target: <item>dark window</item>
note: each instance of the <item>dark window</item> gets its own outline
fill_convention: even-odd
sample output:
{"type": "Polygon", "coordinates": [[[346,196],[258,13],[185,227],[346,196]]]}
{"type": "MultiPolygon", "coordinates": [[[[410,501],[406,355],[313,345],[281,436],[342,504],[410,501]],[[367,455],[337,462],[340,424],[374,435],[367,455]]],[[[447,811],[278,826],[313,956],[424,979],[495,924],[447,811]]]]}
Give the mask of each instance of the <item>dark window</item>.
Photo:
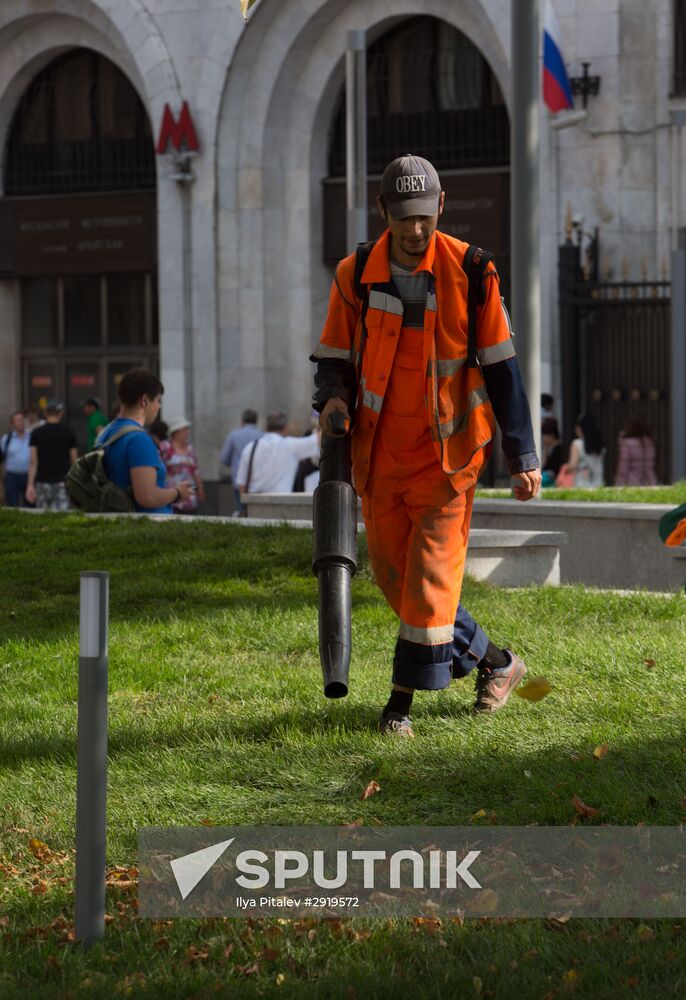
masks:
{"type": "Polygon", "coordinates": [[[76,275],[63,277],[65,347],[99,347],[102,341],[101,300],[101,280],[100,276],[84,275],[76,275]]]}
{"type": "MultiPolygon", "coordinates": [[[[447,23],[431,17],[420,16],[406,20],[367,48],[368,152],[368,173],[379,174],[391,159],[408,152],[425,156],[439,169],[509,165],[509,118],[498,83],[486,60],[465,35],[447,23]]],[[[329,149],[329,176],[345,175],[345,96],[343,88],[333,123],[329,149]]]]}
{"type": "Polygon", "coordinates": [[[146,276],[142,274],[119,274],[107,276],[107,309],[108,317],[107,334],[108,344],[117,346],[140,345],[146,343],[146,317],[145,290],[146,276]]]}
{"type": "Polygon", "coordinates": [[[673,91],[675,95],[686,95],[686,0],[674,0],[674,68],[673,91]]]}
{"type": "Polygon", "coordinates": [[[155,156],[148,118],[138,94],[119,69],[103,57],[87,49],[77,49],[55,60],[35,78],[22,96],[11,125],[7,147],[5,189],[6,195],[22,195],[104,190],[149,189],[155,187],[155,156]]]}
{"type": "Polygon", "coordinates": [[[27,348],[46,348],[58,346],[58,311],[57,278],[33,278],[21,280],[21,289],[22,344],[27,348]]]}

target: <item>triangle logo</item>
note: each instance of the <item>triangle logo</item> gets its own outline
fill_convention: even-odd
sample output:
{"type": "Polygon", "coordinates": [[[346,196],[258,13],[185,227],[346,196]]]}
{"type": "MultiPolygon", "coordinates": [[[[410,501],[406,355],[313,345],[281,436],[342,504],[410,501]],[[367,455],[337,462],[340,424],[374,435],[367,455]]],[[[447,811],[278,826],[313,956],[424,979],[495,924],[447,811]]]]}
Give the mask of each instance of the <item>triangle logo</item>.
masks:
{"type": "Polygon", "coordinates": [[[170,861],[171,867],[182,898],[184,901],[190,893],[220,857],[235,838],[227,840],[170,861]]]}

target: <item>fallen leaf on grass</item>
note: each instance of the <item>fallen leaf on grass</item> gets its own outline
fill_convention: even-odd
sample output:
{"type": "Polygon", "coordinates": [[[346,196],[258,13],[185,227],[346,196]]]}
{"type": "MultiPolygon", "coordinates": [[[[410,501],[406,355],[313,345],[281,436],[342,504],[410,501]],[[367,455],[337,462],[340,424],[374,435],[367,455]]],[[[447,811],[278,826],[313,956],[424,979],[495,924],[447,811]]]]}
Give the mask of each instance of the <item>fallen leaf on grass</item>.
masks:
{"type": "Polygon", "coordinates": [[[580,975],[578,971],[574,969],[570,969],[565,972],[562,977],[563,983],[567,986],[574,987],[578,984],[580,979],[580,975]]]}
{"type": "Polygon", "coordinates": [[[584,817],[595,817],[599,815],[600,811],[599,809],[590,806],[583,802],[579,796],[573,794],[571,800],[578,815],[584,817]]]}
{"type": "Polygon", "coordinates": [[[286,978],[285,974],[283,973],[278,973],[275,980],[277,986],[281,986],[285,982],[286,978]]]}
{"type": "Polygon", "coordinates": [[[362,817],[358,817],[358,818],[351,822],[347,824],[342,824],[342,829],[349,830],[353,830],[363,825],[364,821],[362,817]]]}
{"type": "Polygon", "coordinates": [[[470,819],[470,823],[476,820],[487,819],[489,823],[494,824],[496,823],[497,815],[495,811],[487,812],[485,809],[481,808],[472,815],[470,819]]]}
{"type": "Polygon", "coordinates": [[[49,861],[52,857],[52,852],[48,845],[36,838],[32,838],[29,842],[28,847],[29,851],[37,858],[43,861],[49,861]]]}
{"type": "Polygon", "coordinates": [[[647,669],[652,669],[656,666],[656,662],[655,659],[649,658],[643,661],[647,669]]]}
{"type": "Polygon", "coordinates": [[[193,963],[207,960],[209,956],[209,951],[205,948],[198,949],[195,945],[190,945],[186,950],[186,957],[189,962],[193,963]]]}
{"type": "Polygon", "coordinates": [[[598,760],[604,758],[607,754],[609,750],[609,746],[607,744],[603,744],[595,747],[593,751],[593,756],[598,760]]]}
{"type": "Polygon", "coordinates": [[[653,929],[648,926],[644,924],[640,924],[636,931],[636,937],[639,941],[644,942],[651,940],[654,936],[655,933],[653,929]]]}
{"type": "Polygon", "coordinates": [[[531,702],[537,702],[543,699],[552,691],[552,687],[544,676],[532,678],[524,687],[519,687],[515,690],[515,694],[522,698],[531,702]]]}
{"type": "Polygon", "coordinates": [[[478,976],[474,976],[472,980],[475,993],[479,996],[481,994],[483,985],[481,978],[478,976]]]}
{"type": "Polygon", "coordinates": [[[362,801],[369,799],[373,795],[380,791],[380,786],[378,782],[374,780],[370,780],[368,784],[362,793],[360,797],[362,801]]]}
{"type": "Polygon", "coordinates": [[[33,885],[31,890],[32,894],[37,895],[44,895],[47,891],[47,883],[41,879],[40,881],[33,885]]]}

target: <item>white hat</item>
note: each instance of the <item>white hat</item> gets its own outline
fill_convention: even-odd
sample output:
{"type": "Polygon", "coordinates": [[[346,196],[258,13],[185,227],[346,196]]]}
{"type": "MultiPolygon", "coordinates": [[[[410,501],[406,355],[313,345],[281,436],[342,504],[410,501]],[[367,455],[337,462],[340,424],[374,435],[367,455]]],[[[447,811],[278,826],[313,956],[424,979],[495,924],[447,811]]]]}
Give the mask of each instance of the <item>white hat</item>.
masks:
{"type": "Polygon", "coordinates": [[[191,422],[186,419],[182,417],[181,418],[177,418],[170,423],[168,432],[170,436],[181,430],[191,426],[191,422]]]}

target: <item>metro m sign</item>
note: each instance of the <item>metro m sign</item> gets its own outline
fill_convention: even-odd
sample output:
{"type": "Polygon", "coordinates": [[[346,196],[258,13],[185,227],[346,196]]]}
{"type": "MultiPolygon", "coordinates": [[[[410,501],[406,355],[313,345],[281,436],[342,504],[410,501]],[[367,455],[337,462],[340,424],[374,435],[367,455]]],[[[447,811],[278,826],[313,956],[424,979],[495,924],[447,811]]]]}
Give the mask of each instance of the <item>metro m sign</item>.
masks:
{"type": "Polygon", "coordinates": [[[157,154],[165,154],[170,140],[174,149],[178,152],[194,152],[199,150],[199,144],[187,102],[184,101],[177,121],[167,103],[164,108],[156,150],[157,154]]]}

